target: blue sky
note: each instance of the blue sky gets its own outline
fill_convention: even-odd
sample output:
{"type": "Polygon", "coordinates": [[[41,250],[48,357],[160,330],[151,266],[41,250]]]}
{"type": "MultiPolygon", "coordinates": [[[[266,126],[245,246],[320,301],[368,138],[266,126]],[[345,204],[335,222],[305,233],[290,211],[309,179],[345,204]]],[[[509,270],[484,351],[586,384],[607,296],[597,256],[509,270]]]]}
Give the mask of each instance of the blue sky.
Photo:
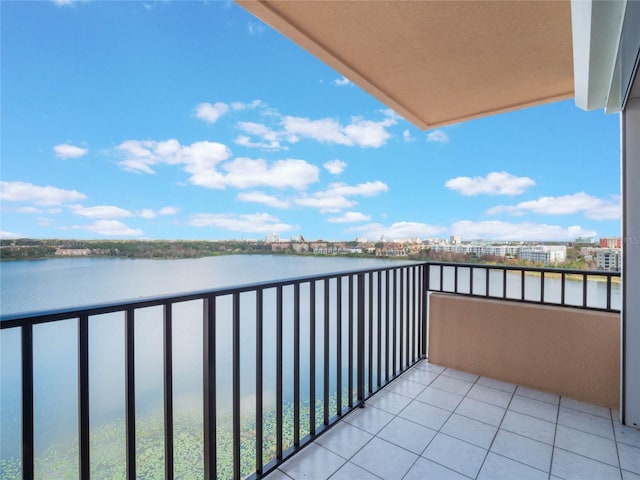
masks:
{"type": "Polygon", "coordinates": [[[263,239],[270,234],[328,240],[432,238],[460,234],[462,239],[529,240],[572,240],[578,236],[611,236],[620,234],[619,116],[578,110],[571,100],[422,132],[370,95],[231,2],[103,2],[66,0],[54,2],[1,2],[1,236],[7,238],[263,239]]]}

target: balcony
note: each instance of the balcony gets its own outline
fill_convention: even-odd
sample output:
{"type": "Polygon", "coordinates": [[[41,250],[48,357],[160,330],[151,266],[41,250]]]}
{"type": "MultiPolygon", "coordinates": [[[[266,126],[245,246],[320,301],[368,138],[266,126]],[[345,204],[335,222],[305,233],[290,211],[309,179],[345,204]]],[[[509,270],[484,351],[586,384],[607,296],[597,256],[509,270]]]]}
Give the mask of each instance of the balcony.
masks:
{"type": "MultiPolygon", "coordinates": [[[[629,478],[640,473],[640,432],[618,424],[620,286],[617,273],[438,263],[421,263],[300,278],[70,310],[2,317],[1,329],[19,345],[19,382],[9,385],[20,400],[16,421],[21,457],[11,464],[17,478],[49,478],[55,468],[39,446],[54,418],[43,418],[41,391],[42,375],[37,369],[38,342],[53,326],[67,324],[77,356],[74,362],[77,404],[72,412],[50,411],[48,417],[59,417],[73,425],[74,459],[67,468],[69,478],[112,478],[116,471],[127,478],[187,478],[186,464],[197,478],[324,478],[406,478],[423,478],[431,468],[437,475],[455,478],[542,477],[575,478],[629,478]],[[98,444],[100,399],[94,387],[107,381],[92,370],[97,346],[113,330],[124,358],[121,384],[107,387],[122,394],[121,436],[114,444],[98,444]],[[183,374],[177,372],[179,336],[189,321],[199,325],[187,348],[196,352],[200,382],[195,395],[199,417],[194,423],[199,432],[185,443],[185,428],[177,403],[183,374]],[[139,392],[151,374],[140,355],[153,324],[160,330],[155,369],[162,379],[150,397],[139,392]],[[158,404],[161,415],[154,427],[157,442],[150,448],[147,427],[148,403],[158,404]],[[118,450],[120,461],[104,462],[102,449],[118,450]]],[[[3,431],[12,427],[3,419],[3,431]]]]}

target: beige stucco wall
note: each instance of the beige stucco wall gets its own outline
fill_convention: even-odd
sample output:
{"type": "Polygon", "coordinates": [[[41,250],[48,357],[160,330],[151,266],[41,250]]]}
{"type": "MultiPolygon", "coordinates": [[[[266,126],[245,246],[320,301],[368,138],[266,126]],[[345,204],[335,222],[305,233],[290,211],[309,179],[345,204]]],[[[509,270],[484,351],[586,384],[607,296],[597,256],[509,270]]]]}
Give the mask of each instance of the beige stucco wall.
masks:
{"type": "Polygon", "coordinates": [[[619,409],[620,348],[619,314],[460,296],[434,293],[430,295],[428,358],[430,362],[558,394],[587,402],[619,409]]]}

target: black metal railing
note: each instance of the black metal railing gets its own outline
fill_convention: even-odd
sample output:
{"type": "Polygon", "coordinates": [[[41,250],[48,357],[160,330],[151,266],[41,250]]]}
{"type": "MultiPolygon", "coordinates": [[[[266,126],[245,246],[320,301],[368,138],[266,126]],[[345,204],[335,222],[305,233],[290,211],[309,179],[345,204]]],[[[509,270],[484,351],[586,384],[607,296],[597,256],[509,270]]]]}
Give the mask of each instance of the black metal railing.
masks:
{"type": "Polygon", "coordinates": [[[443,292],[470,296],[496,298],[502,300],[613,312],[620,313],[620,272],[591,271],[550,268],[438,262],[430,262],[427,271],[427,289],[432,292],[443,292]]]}
{"type": "Polygon", "coordinates": [[[271,471],[350,411],[364,405],[365,400],[426,355],[427,264],[406,264],[399,266],[314,276],[192,293],[41,313],[3,316],[0,325],[2,332],[19,329],[21,341],[21,411],[22,479],[33,479],[36,456],[34,452],[34,333],[46,323],[76,321],[77,372],[78,477],[83,480],[100,476],[92,471],[91,452],[92,437],[90,383],[102,381],[90,374],[92,324],[101,315],[116,314],[124,326],[125,438],[126,478],[135,479],[139,475],[136,426],[137,347],[136,334],[140,318],[153,310],[162,326],[162,401],[164,442],[164,478],[174,479],[174,337],[182,322],[178,314],[178,304],[196,304],[201,310],[203,435],[201,444],[203,479],[260,477],[271,471]],[[219,434],[221,396],[231,390],[231,465],[221,466],[219,434]],[[275,350],[275,445],[266,445],[265,417],[270,406],[266,406],[266,368],[271,369],[271,354],[266,361],[267,350],[275,350]],[[252,416],[254,443],[247,453],[242,442],[241,385],[245,385],[249,375],[255,397],[252,416]],[[241,349],[255,349],[255,365],[245,369],[241,349]],[[293,414],[292,426],[286,426],[283,417],[285,408],[293,414]],[[222,360],[220,349],[230,348],[231,363],[222,360]],[[231,375],[230,385],[223,385],[220,374],[231,375]],[[247,463],[240,462],[248,455],[253,456],[247,463]],[[266,338],[275,338],[275,347],[266,338]]]}

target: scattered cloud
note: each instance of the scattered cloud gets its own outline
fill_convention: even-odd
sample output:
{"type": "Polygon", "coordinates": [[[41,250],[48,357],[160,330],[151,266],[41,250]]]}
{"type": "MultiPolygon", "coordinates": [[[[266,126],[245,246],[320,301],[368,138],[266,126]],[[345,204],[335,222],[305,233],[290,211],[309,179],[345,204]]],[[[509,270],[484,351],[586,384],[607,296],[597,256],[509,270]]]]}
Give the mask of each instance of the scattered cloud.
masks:
{"type": "Polygon", "coordinates": [[[20,207],[15,210],[21,213],[32,214],[57,214],[62,212],[62,209],[58,207],[42,208],[38,208],[31,206],[27,206],[23,207],[20,207]]]}
{"type": "Polygon", "coordinates": [[[74,158],[78,158],[83,156],[87,154],[89,150],[85,148],[78,147],[70,144],[60,144],[53,147],[56,157],[64,159],[74,158]]]}
{"type": "Polygon", "coordinates": [[[528,188],[535,185],[535,181],[528,177],[517,177],[507,172],[491,172],[485,177],[457,177],[449,180],[444,184],[448,188],[458,192],[465,196],[473,196],[482,194],[497,195],[517,195],[521,194],[528,188]]]}
{"type": "Polygon", "coordinates": [[[222,169],[228,173],[222,177],[223,184],[239,188],[252,188],[262,186],[269,186],[275,188],[292,188],[298,190],[304,190],[311,184],[319,181],[319,168],[303,160],[291,159],[277,160],[270,165],[263,159],[237,158],[223,165],[222,169]]]}
{"type": "Polygon", "coordinates": [[[152,219],[158,216],[163,216],[174,215],[178,213],[179,209],[175,207],[164,207],[156,211],[152,209],[143,209],[135,213],[138,216],[147,219],[152,219]]]}
{"type": "Polygon", "coordinates": [[[162,216],[166,216],[175,215],[179,212],[180,208],[171,206],[167,206],[158,210],[158,215],[162,216]]]}
{"type": "Polygon", "coordinates": [[[403,132],[402,136],[405,143],[409,143],[415,141],[415,138],[413,137],[408,129],[405,129],[403,132]]]}
{"type": "Polygon", "coordinates": [[[449,138],[447,134],[443,131],[441,130],[435,130],[433,131],[428,133],[427,136],[427,141],[430,142],[443,143],[447,143],[449,142],[449,138]]]}
{"type": "Polygon", "coordinates": [[[263,192],[257,191],[251,192],[242,192],[237,195],[237,199],[241,201],[259,203],[268,206],[276,208],[288,208],[291,206],[291,202],[286,200],[281,199],[275,196],[267,194],[263,192]]]}
{"type": "Polygon", "coordinates": [[[348,197],[359,196],[372,197],[388,190],[388,186],[384,183],[380,181],[374,181],[351,186],[343,183],[333,183],[325,190],[306,195],[302,195],[294,200],[296,204],[307,207],[318,208],[322,212],[337,212],[343,209],[355,206],[358,203],[348,197]]]}
{"type": "Polygon", "coordinates": [[[341,77],[334,80],[331,83],[337,86],[347,86],[352,84],[352,82],[350,80],[343,76],[341,76],[341,77]]]}
{"type": "Polygon", "coordinates": [[[338,159],[334,159],[324,163],[324,168],[332,174],[336,175],[341,174],[345,170],[347,166],[346,162],[342,161],[338,159]]]}
{"type": "Polygon", "coordinates": [[[81,1],[88,1],[86,0],[52,0],[52,4],[53,3],[57,6],[68,6],[72,5],[81,1]]]}
{"type": "Polygon", "coordinates": [[[37,186],[27,182],[13,181],[15,182],[0,181],[0,199],[5,201],[20,202],[30,202],[42,206],[60,205],[66,203],[86,199],[87,196],[75,190],[68,190],[50,186],[37,186]]]}
{"type": "Polygon", "coordinates": [[[619,195],[613,195],[606,199],[595,197],[583,192],[573,194],[555,197],[542,197],[536,200],[526,201],[513,206],[504,205],[496,206],[486,212],[491,215],[495,214],[506,213],[516,216],[522,215],[526,213],[533,213],[551,215],[566,215],[579,213],[583,213],[587,218],[595,220],[619,220],[621,213],[621,201],[619,195]]]}
{"type": "Polygon", "coordinates": [[[19,234],[13,232],[0,230],[0,239],[16,239],[21,238],[23,237],[19,234]]]}
{"type": "Polygon", "coordinates": [[[206,103],[201,103],[196,106],[195,111],[196,117],[208,123],[212,124],[216,122],[222,116],[229,111],[229,106],[225,103],[221,102],[213,103],[206,103]]]}
{"type": "Polygon", "coordinates": [[[349,211],[338,217],[333,217],[328,219],[329,222],[334,223],[355,223],[369,221],[371,217],[362,213],[358,212],[349,211]]]}
{"type": "Polygon", "coordinates": [[[281,134],[269,128],[266,125],[254,122],[240,122],[236,125],[241,131],[248,135],[240,135],[236,138],[235,143],[246,147],[267,149],[274,150],[284,149],[280,142],[281,134]],[[261,138],[261,141],[253,141],[250,136],[256,136],[261,138]]]}
{"type": "Polygon", "coordinates": [[[131,228],[125,224],[117,220],[98,220],[93,223],[88,225],[71,227],[75,229],[86,230],[90,232],[104,236],[143,236],[143,230],[131,228]]]}
{"type": "Polygon", "coordinates": [[[253,36],[257,36],[263,34],[267,29],[267,27],[263,24],[261,24],[253,22],[249,22],[247,25],[247,29],[250,35],[253,36]]]}
{"type": "Polygon", "coordinates": [[[545,241],[571,241],[578,237],[584,236],[585,237],[597,236],[597,231],[586,229],[578,225],[574,226],[564,227],[557,225],[539,224],[526,222],[520,223],[515,223],[499,221],[481,221],[477,222],[465,220],[454,223],[451,227],[451,233],[468,239],[504,240],[545,241]]]}
{"type": "Polygon", "coordinates": [[[232,110],[237,111],[247,110],[247,109],[251,110],[264,106],[264,103],[260,100],[255,100],[253,101],[248,103],[238,102],[232,102],[231,105],[232,110]]]}
{"type": "Polygon", "coordinates": [[[106,205],[90,207],[84,207],[81,205],[75,205],[71,207],[73,212],[75,214],[91,218],[106,219],[112,219],[116,218],[129,217],[133,216],[133,213],[127,210],[114,206],[108,206],[106,205]]]}
{"type": "Polygon", "coordinates": [[[210,214],[203,213],[193,215],[190,220],[189,224],[196,227],[216,227],[236,232],[251,233],[277,233],[292,230],[297,227],[288,224],[282,223],[278,218],[266,213],[246,214],[225,213],[219,214],[210,214]]]}
{"type": "Polygon", "coordinates": [[[378,223],[372,223],[360,226],[350,228],[346,231],[353,233],[372,239],[384,238],[386,240],[394,240],[414,238],[422,238],[429,237],[443,233],[447,230],[442,227],[416,222],[411,222],[401,221],[388,226],[378,223]]]}

